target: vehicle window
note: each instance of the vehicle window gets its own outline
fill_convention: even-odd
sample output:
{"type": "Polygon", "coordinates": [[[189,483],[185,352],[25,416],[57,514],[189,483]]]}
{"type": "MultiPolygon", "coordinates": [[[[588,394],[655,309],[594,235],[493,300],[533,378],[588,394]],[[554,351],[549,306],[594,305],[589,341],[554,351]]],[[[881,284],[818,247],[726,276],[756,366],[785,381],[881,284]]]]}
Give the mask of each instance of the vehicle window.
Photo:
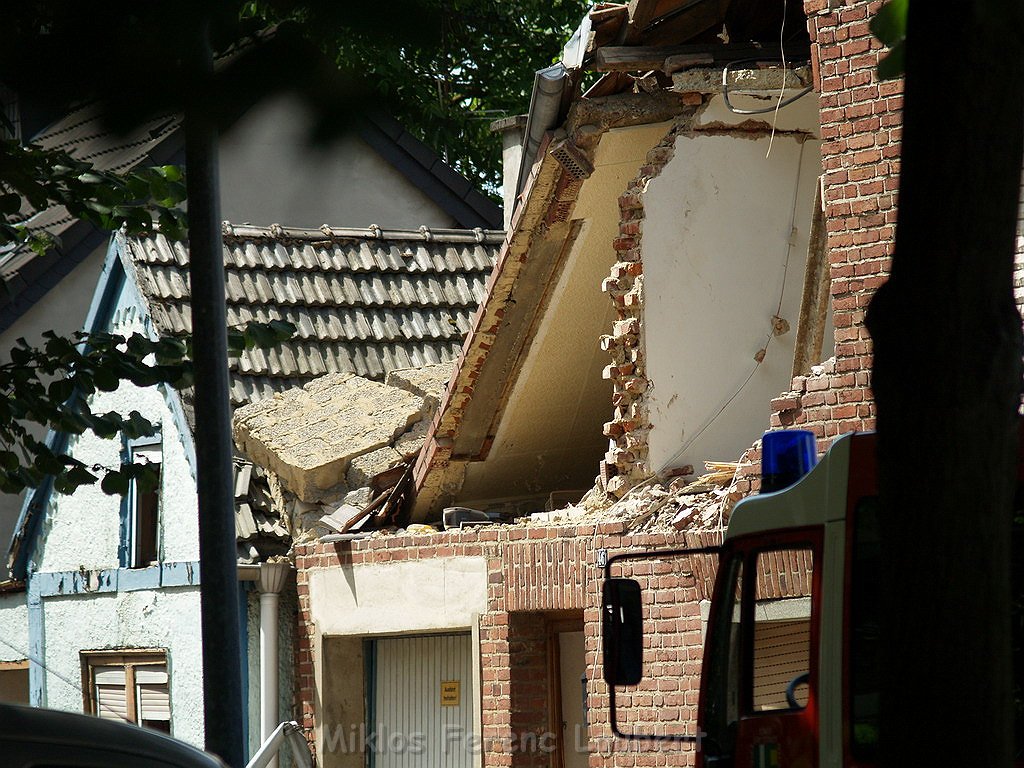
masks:
{"type": "Polygon", "coordinates": [[[705,689],[710,692],[706,708],[704,727],[710,743],[706,747],[708,752],[714,754],[733,754],[735,750],[736,725],[739,719],[739,705],[741,650],[741,635],[742,555],[736,555],[722,566],[729,570],[724,578],[725,588],[723,592],[724,602],[712,617],[713,625],[709,627],[707,651],[711,658],[708,668],[709,681],[705,689]]]}
{"type": "Polygon", "coordinates": [[[753,606],[752,673],[751,708],[755,712],[804,708],[808,700],[811,651],[811,594],[813,578],[813,554],[811,548],[792,548],[758,552],[756,559],[755,601],[753,606]]]}

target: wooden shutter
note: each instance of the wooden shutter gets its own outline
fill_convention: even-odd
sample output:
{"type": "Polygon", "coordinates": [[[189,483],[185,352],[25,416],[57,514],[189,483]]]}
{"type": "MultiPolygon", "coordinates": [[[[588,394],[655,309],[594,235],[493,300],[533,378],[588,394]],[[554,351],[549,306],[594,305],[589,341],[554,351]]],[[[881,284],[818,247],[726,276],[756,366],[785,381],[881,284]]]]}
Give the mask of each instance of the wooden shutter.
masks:
{"type": "Polygon", "coordinates": [[[170,705],[168,677],[165,665],[135,667],[136,707],[139,722],[144,723],[148,721],[170,721],[170,705]]]}
{"type": "Polygon", "coordinates": [[[126,692],[126,673],[123,666],[99,666],[94,668],[95,701],[96,713],[100,718],[130,722],[126,692]]]}

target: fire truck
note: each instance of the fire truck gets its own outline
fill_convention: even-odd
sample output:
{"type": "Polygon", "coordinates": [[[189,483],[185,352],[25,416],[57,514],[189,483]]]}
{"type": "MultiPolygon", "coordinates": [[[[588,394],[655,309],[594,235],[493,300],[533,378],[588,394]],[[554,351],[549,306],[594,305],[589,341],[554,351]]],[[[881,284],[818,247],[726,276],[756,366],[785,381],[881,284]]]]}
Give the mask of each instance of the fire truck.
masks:
{"type": "MultiPolygon", "coordinates": [[[[874,765],[879,731],[878,567],[880,550],[874,434],[857,433],[839,437],[816,466],[814,436],[808,431],[767,432],[763,444],[762,494],[742,500],[734,509],[720,548],[625,552],[607,560],[603,587],[602,638],[612,731],[622,738],[697,742],[697,766],[739,768],[874,765]],[[673,616],[656,597],[670,572],[685,571],[692,582],[700,580],[692,561],[702,558],[709,562],[713,593],[705,592],[699,630],[690,630],[690,646],[660,635],[659,616],[673,616]],[[689,671],[700,670],[696,723],[676,723],[677,732],[658,732],[651,724],[671,701],[662,682],[689,663],[689,671]],[[646,717],[635,713],[642,706],[650,707],[646,717]]],[[[693,696],[679,712],[684,720],[694,709],[693,696]]]]}

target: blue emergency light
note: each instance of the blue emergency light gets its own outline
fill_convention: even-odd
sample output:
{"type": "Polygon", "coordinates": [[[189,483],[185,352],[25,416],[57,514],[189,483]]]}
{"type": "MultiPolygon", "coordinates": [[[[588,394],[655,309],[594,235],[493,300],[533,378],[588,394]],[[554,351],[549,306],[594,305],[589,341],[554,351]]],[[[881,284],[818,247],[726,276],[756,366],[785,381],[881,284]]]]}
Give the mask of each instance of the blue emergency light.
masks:
{"type": "Polygon", "coordinates": [[[761,493],[768,493],[782,490],[797,482],[815,466],[817,458],[815,434],[808,430],[782,430],[766,432],[762,438],[762,470],[761,493]]]}

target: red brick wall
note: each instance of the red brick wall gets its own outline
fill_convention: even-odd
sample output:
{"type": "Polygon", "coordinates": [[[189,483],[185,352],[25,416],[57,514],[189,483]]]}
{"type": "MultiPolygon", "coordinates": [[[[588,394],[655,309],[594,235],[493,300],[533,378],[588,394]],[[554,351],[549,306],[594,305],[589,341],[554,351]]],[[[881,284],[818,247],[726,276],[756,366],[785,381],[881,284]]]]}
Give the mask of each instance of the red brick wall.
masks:
{"type": "Polygon", "coordinates": [[[902,82],[879,82],[875,71],[882,48],[869,32],[869,21],[883,2],[854,2],[846,0],[805,0],[820,92],[821,128],[825,210],[835,339],[835,357],[808,375],[794,378],[791,390],[772,401],[771,428],[803,428],[815,431],[822,452],[838,434],[875,428],[874,403],[870,388],[871,342],[863,318],[875,290],[887,279],[895,231],[901,124],[902,82]]]}
{"type": "MultiPolygon", "coordinates": [[[[692,761],[692,748],[627,742],[612,738],[608,724],[608,696],[600,671],[600,596],[602,572],[596,565],[599,549],[607,549],[610,556],[623,551],[675,546],[704,546],[718,542],[715,534],[624,535],[621,522],[577,527],[491,528],[415,536],[398,536],[338,544],[309,543],[296,547],[297,583],[299,598],[299,639],[297,643],[298,694],[303,725],[311,739],[319,693],[315,688],[314,661],[318,652],[309,601],[309,573],[315,569],[438,557],[481,556],[488,561],[488,610],[480,618],[481,691],[485,766],[547,766],[548,753],[523,743],[523,733],[544,734],[549,723],[544,614],[563,615],[570,610],[583,613],[587,668],[597,673],[589,688],[589,729],[592,766],[689,765],[692,761]]],[[[699,660],[699,608],[693,597],[707,593],[712,575],[708,567],[681,582],[678,576],[651,568],[649,600],[657,600],[658,643],[665,647],[681,646],[684,633],[690,655],[685,666],[661,666],[661,676],[646,682],[634,693],[647,721],[664,719],[665,707],[679,708],[695,706],[697,679],[699,660]]]]}

